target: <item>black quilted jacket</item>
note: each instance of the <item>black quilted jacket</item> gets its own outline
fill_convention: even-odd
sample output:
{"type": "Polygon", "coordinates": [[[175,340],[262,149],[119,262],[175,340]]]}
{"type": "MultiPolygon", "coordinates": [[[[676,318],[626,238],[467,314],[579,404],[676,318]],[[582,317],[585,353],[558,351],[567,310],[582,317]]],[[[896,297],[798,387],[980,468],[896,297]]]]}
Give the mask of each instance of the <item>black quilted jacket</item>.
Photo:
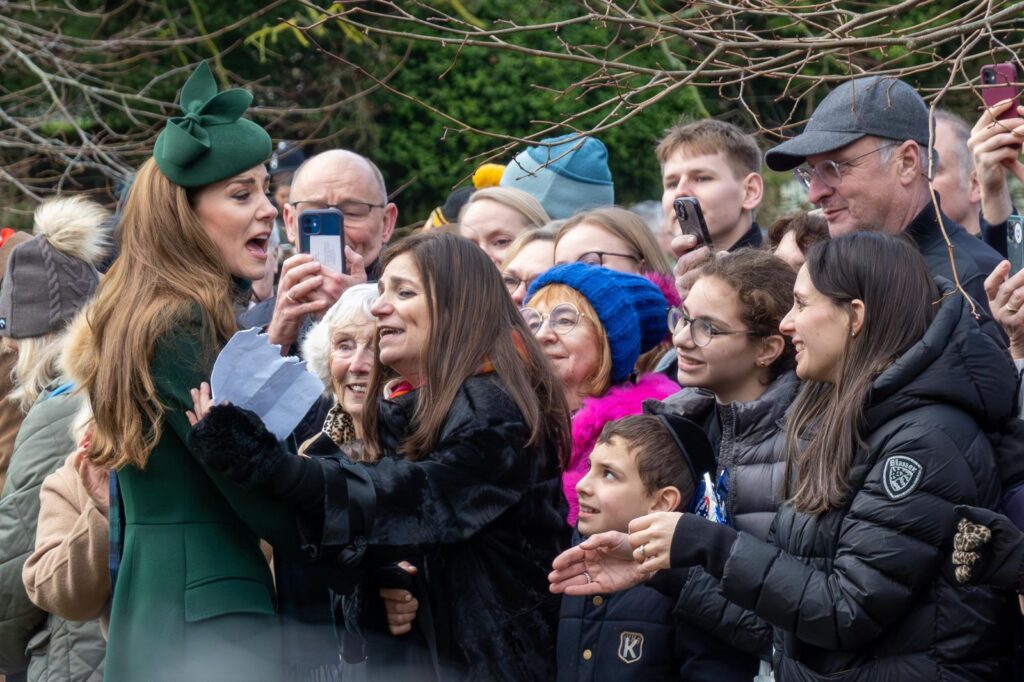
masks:
{"type": "Polygon", "coordinates": [[[785,682],[809,680],[1009,680],[1009,620],[1013,612],[1006,594],[984,588],[962,588],[954,580],[950,558],[957,503],[996,508],[1001,491],[993,451],[985,432],[995,430],[1012,416],[1015,385],[1012,363],[995,341],[980,331],[961,295],[944,299],[926,335],[875,380],[866,406],[866,445],[849,473],[850,495],[847,507],[817,516],[800,513],[787,504],[776,515],[770,544],[740,531],[725,562],[721,583],[724,595],[737,604],[750,609],[775,627],[776,679],[785,682]]]}

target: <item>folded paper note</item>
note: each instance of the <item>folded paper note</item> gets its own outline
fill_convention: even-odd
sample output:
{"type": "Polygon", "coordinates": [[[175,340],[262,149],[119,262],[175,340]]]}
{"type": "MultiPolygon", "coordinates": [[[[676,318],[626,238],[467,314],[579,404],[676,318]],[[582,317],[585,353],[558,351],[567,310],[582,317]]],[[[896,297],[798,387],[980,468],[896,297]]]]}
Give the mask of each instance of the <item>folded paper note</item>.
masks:
{"type": "Polygon", "coordinates": [[[306,363],[295,356],[282,357],[280,346],[270,343],[267,336],[254,328],[237,332],[222,349],[215,362],[211,377],[212,397],[216,405],[226,401],[256,413],[278,440],[284,440],[295,428],[324,391],[323,383],[306,368],[306,363]]]}

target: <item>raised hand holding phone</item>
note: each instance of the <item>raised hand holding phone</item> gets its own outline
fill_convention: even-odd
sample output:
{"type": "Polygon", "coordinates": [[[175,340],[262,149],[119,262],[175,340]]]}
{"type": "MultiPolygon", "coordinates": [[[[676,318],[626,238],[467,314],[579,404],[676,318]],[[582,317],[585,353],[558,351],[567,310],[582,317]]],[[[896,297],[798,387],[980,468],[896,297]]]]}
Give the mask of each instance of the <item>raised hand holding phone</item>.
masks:
{"type": "Polygon", "coordinates": [[[300,252],[309,254],[318,262],[340,273],[346,273],[344,246],[344,215],[336,208],[308,210],[301,212],[298,218],[300,242],[300,252]]]}
{"type": "Polygon", "coordinates": [[[678,197],[673,203],[676,219],[680,226],[681,234],[672,239],[671,248],[677,260],[673,270],[676,286],[681,298],[685,300],[691,286],[696,279],[699,267],[713,255],[713,244],[698,200],[694,197],[678,197]]]}

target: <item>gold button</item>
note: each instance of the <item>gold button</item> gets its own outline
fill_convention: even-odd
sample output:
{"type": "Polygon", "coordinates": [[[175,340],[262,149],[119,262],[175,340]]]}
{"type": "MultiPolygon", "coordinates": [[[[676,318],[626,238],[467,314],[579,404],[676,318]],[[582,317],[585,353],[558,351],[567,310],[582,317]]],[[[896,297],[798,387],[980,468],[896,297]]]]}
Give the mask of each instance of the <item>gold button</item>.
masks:
{"type": "Polygon", "coordinates": [[[594,606],[600,606],[602,605],[604,601],[603,597],[598,595],[594,597],[592,601],[594,606]]]}
{"type": "Polygon", "coordinates": [[[585,661],[587,661],[591,660],[592,656],[592,651],[589,649],[585,649],[583,652],[582,656],[585,661]]]}

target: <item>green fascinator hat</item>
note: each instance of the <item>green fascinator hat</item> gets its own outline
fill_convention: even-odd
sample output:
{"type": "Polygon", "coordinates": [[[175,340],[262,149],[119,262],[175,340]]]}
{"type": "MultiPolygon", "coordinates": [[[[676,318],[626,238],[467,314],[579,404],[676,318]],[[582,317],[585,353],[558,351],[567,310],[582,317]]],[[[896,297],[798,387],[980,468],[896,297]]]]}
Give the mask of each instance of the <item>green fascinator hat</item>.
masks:
{"type": "Polygon", "coordinates": [[[262,127],[242,117],[252,101],[252,94],[246,90],[235,88],[218,93],[216,83],[208,65],[204,61],[193,72],[181,90],[179,105],[184,115],[170,118],[155,142],[154,158],[159,169],[174,183],[187,188],[204,186],[233,176],[266,161],[272,153],[272,139],[262,127]]]}

